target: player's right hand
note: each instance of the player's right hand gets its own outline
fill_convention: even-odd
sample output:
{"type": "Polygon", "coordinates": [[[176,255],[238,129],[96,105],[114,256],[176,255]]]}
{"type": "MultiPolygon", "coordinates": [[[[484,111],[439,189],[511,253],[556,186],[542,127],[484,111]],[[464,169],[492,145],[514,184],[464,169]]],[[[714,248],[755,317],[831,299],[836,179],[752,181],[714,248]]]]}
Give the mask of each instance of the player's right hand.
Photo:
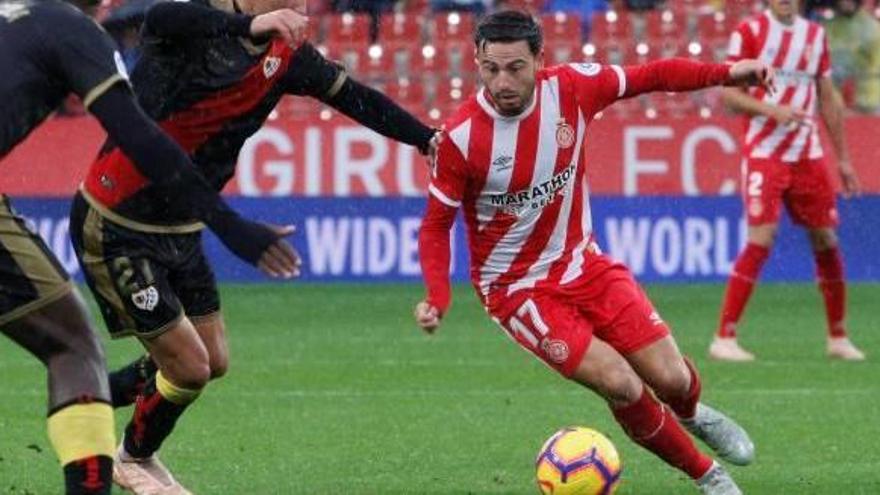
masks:
{"type": "Polygon", "coordinates": [[[430,304],[426,301],[421,301],[416,306],[414,314],[418,325],[426,332],[432,335],[440,325],[441,321],[440,313],[438,309],[430,304]]]}
{"type": "Polygon", "coordinates": [[[295,227],[291,225],[282,227],[267,225],[275,234],[277,238],[274,242],[266,248],[257,264],[258,268],[267,275],[274,278],[293,278],[298,277],[301,273],[301,258],[295,249],[284,239],[295,232],[295,227]]]}
{"type": "Polygon", "coordinates": [[[301,13],[291,9],[280,9],[264,14],[256,16],[251,23],[251,35],[255,37],[272,36],[282,38],[290,47],[297,47],[305,41],[308,35],[308,30],[309,18],[301,13]]]}
{"type": "Polygon", "coordinates": [[[808,114],[803,109],[782,105],[780,106],[773,107],[772,113],[770,117],[778,122],[782,126],[790,130],[793,130],[798,127],[809,123],[808,114]]]}

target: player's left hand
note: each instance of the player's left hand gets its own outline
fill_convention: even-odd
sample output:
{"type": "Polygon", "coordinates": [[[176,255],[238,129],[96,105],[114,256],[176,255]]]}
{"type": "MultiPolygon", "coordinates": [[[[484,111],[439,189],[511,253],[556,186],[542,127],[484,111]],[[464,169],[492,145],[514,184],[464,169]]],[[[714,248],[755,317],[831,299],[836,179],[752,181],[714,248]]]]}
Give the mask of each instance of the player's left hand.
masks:
{"type": "Polygon", "coordinates": [[[775,93],[775,72],[772,67],[760,60],[748,59],[734,63],[730,68],[730,78],[727,85],[736,86],[758,86],[763,88],[771,95],[775,93]]]}
{"type": "Polygon", "coordinates": [[[429,142],[425,155],[426,155],[427,161],[430,167],[433,167],[436,161],[439,147],[443,139],[443,134],[441,130],[437,130],[429,142]]]}
{"type": "Polygon", "coordinates": [[[418,324],[426,333],[433,334],[440,325],[441,319],[440,313],[438,309],[426,301],[422,301],[417,304],[414,315],[418,324]]]}
{"type": "Polygon", "coordinates": [[[284,238],[295,232],[295,227],[291,225],[282,227],[276,226],[266,226],[274,231],[277,237],[274,243],[264,251],[257,264],[258,269],[267,275],[274,278],[294,278],[300,276],[301,258],[297,252],[284,238]]]}
{"type": "Polygon", "coordinates": [[[841,160],[839,163],[838,168],[842,184],[844,197],[849,198],[856,197],[861,194],[861,187],[860,182],[856,173],[850,162],[846,160],[841,160]]]}

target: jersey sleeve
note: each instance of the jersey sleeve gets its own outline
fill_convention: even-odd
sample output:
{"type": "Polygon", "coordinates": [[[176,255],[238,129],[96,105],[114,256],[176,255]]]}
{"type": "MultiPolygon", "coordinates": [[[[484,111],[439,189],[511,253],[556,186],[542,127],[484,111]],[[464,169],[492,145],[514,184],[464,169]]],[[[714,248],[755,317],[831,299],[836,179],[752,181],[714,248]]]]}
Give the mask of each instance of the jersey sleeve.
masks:
{"type": "Polygon", "coordinates": [[[615,65],[605,65],[594,63],[571,63],[561,67],[563,71],[568,74],[575,87],[575,91],[580,97],[581,105],[586,113],[597,113],[626,95],[627,83],[626,75],[622,67],[615,65]]]}
{"type": "Polygon", "coordinates": [[[758,54],[756,50],[754,36],[748,22],[743,22],[731,34],[728,44],[726,62],[732,64],[744,59],[756,58],[758,54]]]}
{"type": "Polygon", "coordinates": [[[442,140],[438,148],[437,155],[432,167],[431,178],[428,188],[430,195],[449,207],[456,208],[460,207],[467,184],[466,167],[466,161],[458,148],[448,134],[444,131],[442,140]]]}
{"type": "Polygon", "coordinates": [[[71,12],[65,14],[63,19],[52,32],[49,39],[54,58],[54,67],[69,86],[71,91],[79,96],[87,108],[99,97],[115,84],[128,81],[128,76],[122,58],[110,37],[93,21],[81,13],[77,12],[71,7],[71,12]]]}
{"type": "Polygon", "coordinates": [[[323,99],[332,98],[342,87],[347,78],[347,74],[342,66],[327,59],[309,43],[305,43],[296,50],[291,60],[283,83],[287,93],[300,96],[308,96],[323,99]]]}

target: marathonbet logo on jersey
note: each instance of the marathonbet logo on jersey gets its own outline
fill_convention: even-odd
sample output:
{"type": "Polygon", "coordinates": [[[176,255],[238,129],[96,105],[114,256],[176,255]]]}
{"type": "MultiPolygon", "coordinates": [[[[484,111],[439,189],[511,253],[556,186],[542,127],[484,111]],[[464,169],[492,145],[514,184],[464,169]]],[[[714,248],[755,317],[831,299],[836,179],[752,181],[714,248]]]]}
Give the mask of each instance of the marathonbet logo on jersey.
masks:
{"type": "Polygon", "coordinates": [[[576,165],[572,164],[557,173],[550,179],[521,191],[492,195],[490,199],[492,206],[498,207],[507,214],[518,215],[525,210],[542,208],[550,204],[559,195],[564,195],[571,183],[571,179],[574,174],[576,165]]]}

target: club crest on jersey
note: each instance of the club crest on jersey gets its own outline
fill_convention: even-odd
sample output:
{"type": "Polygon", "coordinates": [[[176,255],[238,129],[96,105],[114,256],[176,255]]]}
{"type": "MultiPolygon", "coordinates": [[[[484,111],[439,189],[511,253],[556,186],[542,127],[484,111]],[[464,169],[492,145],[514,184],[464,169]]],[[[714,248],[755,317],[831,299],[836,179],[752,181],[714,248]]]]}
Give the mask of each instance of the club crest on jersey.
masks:
{"type": "Polygon", "coordinates": [[[556,135],[556,140],[559,147],[565,149],[569,148],[575,143],[575,131],[568,123],[562,120],[557,124],[556,135]]]}
{"type": "Polygon", "coordinates": [[[544,351],[550,361],[559,364],[563,363],[569,358],[569,350],[568,346],[564,341],[552,339],[545,339],[541,344],[544,351]]]}
{"type": "Polygon", "coordinates": [[[137,308],[144,311],[153,311],[159,302],[159,294],[157,290],[154,286],[150,286],[145,289],[133,293],[131,297],[132,301],[137,308]]]}
{"type": "Polygon", "coordinates": [[[267,57],[263,64],[263,70],[265,78],[269,79],[276,74],[281,65],[281,58],[277,57],[267,57]]]}

